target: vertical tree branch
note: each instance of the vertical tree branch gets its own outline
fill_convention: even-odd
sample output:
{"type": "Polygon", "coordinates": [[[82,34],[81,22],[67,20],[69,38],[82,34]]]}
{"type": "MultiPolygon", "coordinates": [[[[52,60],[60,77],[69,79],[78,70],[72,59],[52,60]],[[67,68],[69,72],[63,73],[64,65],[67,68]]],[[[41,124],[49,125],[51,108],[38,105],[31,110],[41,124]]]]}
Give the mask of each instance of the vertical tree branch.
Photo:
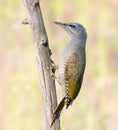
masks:
{"type": "Polygon", "coordinates": [[[51,121],[52,123],[52,118],[53,112],[55,109],[57,105],[57,100],[55,87],[55,83],[50,74],[50,70],[52,67],[50,56],[50,53],[48,44],[48,40],[46,32],[44,25],[43,19],[40,7],[39,1],[37,0],[24,0],[24,4],[27,10],[28,15],[28,19],[26,23],[29,23],[31,26],[34,40],[34,44],[36,49],[36,54],[38,66],[40,76],[41,80],[41,86],[43,101],[44,105],[45,121],[45,129],[48,130],[60,130],[60,126],[59,119],[57,120],[56,121],[52,127],[50,127],[51,121]]]}

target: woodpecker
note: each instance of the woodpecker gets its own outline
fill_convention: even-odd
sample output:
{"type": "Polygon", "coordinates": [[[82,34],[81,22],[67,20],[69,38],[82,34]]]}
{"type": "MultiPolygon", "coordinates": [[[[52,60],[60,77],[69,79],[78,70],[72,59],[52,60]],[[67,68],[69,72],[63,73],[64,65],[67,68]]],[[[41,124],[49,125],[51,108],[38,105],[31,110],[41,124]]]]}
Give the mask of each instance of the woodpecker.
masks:
{"type": "Polygon", "coordinates": [[[54,112],[53,117],[53,119],[51,125],[52,126],[56,119],[60,116],[61,112],[65,105],[67,109],[70,105],[71,105],[73,101],[77,96],[80,90],[82,83],[84,73],[86,64],[86,51],[85,51],[87,36],[86,29],[81,24],[73,22],[69,23],[56,22],[54,23],[58,25],[61,27],[68,33],[70,37],[70,41],[67,43],[62,52],[60,59],[59,65],[59,69],[58,78],[57,78],[59,82],[64,89],[64,96],[60,103],[59,104],[54,112]]]}

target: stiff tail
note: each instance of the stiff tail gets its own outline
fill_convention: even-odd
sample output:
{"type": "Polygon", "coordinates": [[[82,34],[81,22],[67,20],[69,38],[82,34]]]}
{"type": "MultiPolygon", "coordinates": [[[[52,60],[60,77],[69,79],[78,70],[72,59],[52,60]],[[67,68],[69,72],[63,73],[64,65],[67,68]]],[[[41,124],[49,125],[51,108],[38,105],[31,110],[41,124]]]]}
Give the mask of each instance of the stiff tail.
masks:
{"type": "Polygon", "coordinates": [[[60,115],[63,108],[65,104],[65,97],[64,97],[59,104],[56,109],[53,115],[53,119],[51,125],[52,126],[56,119],[59,118],[60,115]]]}

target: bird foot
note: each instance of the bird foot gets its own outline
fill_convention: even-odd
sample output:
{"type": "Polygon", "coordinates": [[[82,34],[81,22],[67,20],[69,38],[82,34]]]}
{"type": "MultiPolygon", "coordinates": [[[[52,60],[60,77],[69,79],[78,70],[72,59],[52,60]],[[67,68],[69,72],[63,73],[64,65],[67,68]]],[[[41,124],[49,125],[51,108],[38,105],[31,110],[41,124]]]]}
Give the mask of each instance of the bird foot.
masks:
{"type": "Polygon", "coordinates": [[[56,67],[56,66],[52,59],[51,60],[51,65],[50,70],[50,74],[53,79],[57,79],[55,75],[56,67]]]}

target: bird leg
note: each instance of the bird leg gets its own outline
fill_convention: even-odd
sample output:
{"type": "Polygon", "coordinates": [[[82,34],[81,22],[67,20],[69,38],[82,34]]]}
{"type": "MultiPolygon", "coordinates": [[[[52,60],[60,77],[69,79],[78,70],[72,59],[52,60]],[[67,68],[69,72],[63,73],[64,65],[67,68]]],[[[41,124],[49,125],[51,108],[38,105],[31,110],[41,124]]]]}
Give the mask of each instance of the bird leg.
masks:
{"type": "Polygon", "coordinates": [[[56,79],[55,73],[56,69],[56,66],[52,59],[50,59],[51,63],[50,72],[51,77],[54,79],[56,79]]]}
{"type": "Polygon", "coordinates": [[[60,76],[56,76],[55,73],[56,69],[58,69],[58,68],[52,60],[51,58],[51,63],[50,74],[53,79],[57,81],[60,86],[62,86],[61,79],[60,81],[60,76]]]}
{"type": "Polygon", "coordinates": [[[51,58],[52,53],[50,48],[48,48],[50,57],[50,64],[51,62],[50,70],[50,74],[53,79],[57,79],[55,77],[56,66],[54,62],[51,58]]]}

